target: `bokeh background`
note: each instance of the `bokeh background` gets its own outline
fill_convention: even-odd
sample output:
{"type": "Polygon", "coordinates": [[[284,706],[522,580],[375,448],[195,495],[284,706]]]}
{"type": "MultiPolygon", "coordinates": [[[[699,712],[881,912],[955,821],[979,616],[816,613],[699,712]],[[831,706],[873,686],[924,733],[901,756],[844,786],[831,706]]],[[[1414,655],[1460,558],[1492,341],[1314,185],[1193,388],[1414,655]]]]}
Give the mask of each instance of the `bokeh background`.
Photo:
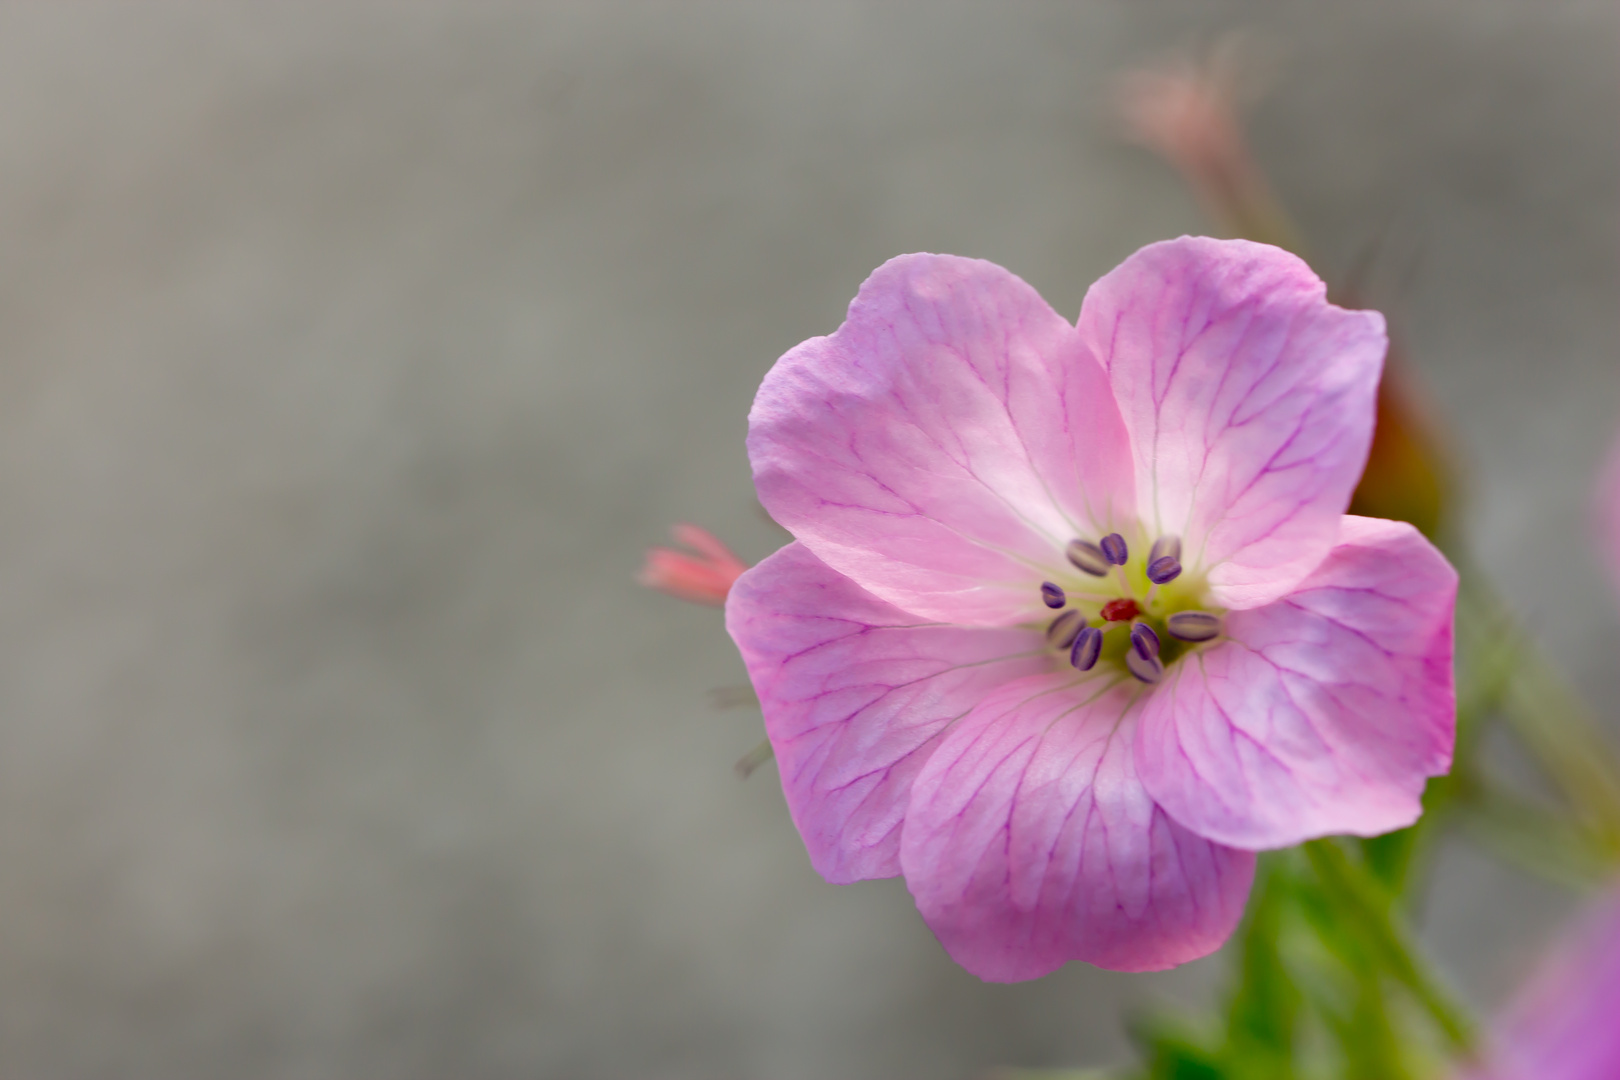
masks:
{"type": "MultiPolygon", "coordinates": [[[[677,519],[704,523],[756,560],[782,540],[754,506],[742,444],[747,407],[762,372],[790,345],[834,328],[864,275],[891,254],[924,249],[985,257],[1011,267],[1072,316],[1088,283],[1142,243],[1208,226],[1168,168],[1120,139],[1108,95],[1120,70],[1229,28],[1255,30],[1276,46],[1270,93],[1251,113],[1254,145],[1330,277],[1376,246],[1370,297],[1390,315],[1469,475],[1467,521],[1478,558],[1604,713],[1620,713],[1620,617],[1591,545],[1588,489],[1618,418],[1620,8],[1575,0],[923,2],[596,3],[13,4],[0,8],[0,1074],[36,1078],[974,1077],[988,1066],[1108,1063],[1129,1055],[1119,1018],[1159,1000],[1197,1004],[1222,978],[1219,957],[1162,976],[1122,977],[1076,965],[1033,985],[985,986],[947,962],[896,881],[829,887],[809,870],[770,767],[739,783],[730,764],[760,738],[757,714],[712,708],[706,692],[743,681],[717,614],[636,589],[639,553],[677,519]]],[[[1443,858],[1424,932],[1467,996],[1497,1001],[1570,901],[1459,844],[1443,858]]]]}

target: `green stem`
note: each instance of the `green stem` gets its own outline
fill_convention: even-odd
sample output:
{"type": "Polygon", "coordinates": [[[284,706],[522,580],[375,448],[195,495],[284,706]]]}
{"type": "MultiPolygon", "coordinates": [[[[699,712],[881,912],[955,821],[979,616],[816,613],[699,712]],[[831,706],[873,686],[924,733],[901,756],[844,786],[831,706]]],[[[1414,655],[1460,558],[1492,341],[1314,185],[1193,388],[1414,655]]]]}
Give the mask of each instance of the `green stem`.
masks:
{"type": "Polygon", "coordinates": [[[1310,841],[1302,846],[1321,883],[1343,906],[1342,911],[1354,922],[1354,929],[1362,939],[1375,961],[1408,990],[1423,1007],[1454,1049],[1465,1057],[1473,1057],[1477,1045],[1474,1023],[1426,967],[1393,916],[1388,895],[1361,867],[1351,860],[1342,845],[1331,839],[1310,841]]]}
{"type": "Polygon", "coordinates": [[[1469,705],[1497,706],[1514,732],[1565,797],[1594,830],[1606,839],[1620,857],[1620,764],[1587,706],[1537,646],[1517,627],[1505,604],[1479,572],[1460,559],[1463,568],[1458,607],[1470,622],[1495,628],[1495,637],[1512,647],[1511,659],[1477,656],[1482,695],[1469,705]],[[1492,681],[1493,673],[1502,675],[1500,683],[1492,681]]]}
{"type": "Polygon", "coordinates": [[[1615,857],[1620,858],[1620,777],[1610,750],[1585,706],[1536,649],[1526,649],[1503,710],[1514,731],[1536,757],[1563,793],[1615,857]]]}

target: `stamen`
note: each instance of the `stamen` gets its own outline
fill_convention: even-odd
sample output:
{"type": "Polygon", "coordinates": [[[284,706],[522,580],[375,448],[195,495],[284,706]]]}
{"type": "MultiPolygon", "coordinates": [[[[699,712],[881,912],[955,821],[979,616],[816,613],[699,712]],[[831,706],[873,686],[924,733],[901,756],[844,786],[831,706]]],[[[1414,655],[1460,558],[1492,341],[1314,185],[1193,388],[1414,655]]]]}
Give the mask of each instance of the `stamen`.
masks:
{"type": "Polygon", "coordinates": [[[1103,641],[1103,634],[1100,629],[1087,625],[1081,629],[1074,640],[1070,656],[1071,665],[1078,670],[1087,671],[1093,668],[1098,660],[1103,641]]]}
{"type": "Polygon", "coordinates": [[[1150,566],[1159,559],[1167,556],[1179,560],[1181,552],[1181,543],[1179,537],[1171,535],[1166,535],[1158,538],[1153,544],[1147,560],[1150,566]]]}
{"type": "Polygon", "coordinates": [[[1111,622],[1120,621],[1128,621],[1133,619],[1141,613],[1137,603],[1134,599],[1122,598],[1111,600],[1102,606],[1101,614],[1104,619],[1111,622]]]}
{"type": "Polygon", "coordinates": [[[1177,558],[1171,555],[1164,555],[1149,562],[1147,569],[1147,575],[1150,581],[1156,585],[1165,584],[1179,576],[1182,571],[1182,567],[1177,558]]]}
{"type": "Polygon", "coordinates": [[[1066,548],[1067,558],[1075,567],[1090,575],[1100,577],[1105,576],[1108,570],[1109,562],[1102,550],[1097,545],[1084,540],[1077,539],[1070,542],[1066,548]]]}
{"type": "Polygon", "coordinates": [[[1045,581],[1040,585],[1040,590],[1043,601],[1049,608],[1057,609],[1066,606],[1066,595],[1061,587],[1049,581],[1045,581]]]}
{"type": "Polygon", "coordinates": [[[1127,668],[1134,677],[1147,684],[1155,684],[1162,678],[1163,670],[1163,664],[1156,656],[1144,658],[1133,648],[1125,653],[1125,660],[1127,668]]]}
{"type": "Polygon", "coordinates": [[[1160,641],[1156,632],[1147,624],[1138,622],[1133,624],[1131,628],[1131,643],[1133,651],[1144,660],[1157,658],[1160,651],[1160,641]]]}
{"type": "Polygon", "coordinates": [[[1129,554],[1127,544],[1124,538],[1118,533],[1111,533],[1100,540],[1100,549],[1110,563],[1117,566],[1123,566],[1127,563],[1129,554]]]}
{"type": "Polygon", "coordinates": [[[1047,640],[1053,646],[1060,649],[1069,648],[1085,621],[1078,610],[1069,610],[1060,615],[1051,622],[1046,631],[1047,640]]]}
{"type": "Polygon", "coordinates": [[[1174,613],[1168,617],[1166,624],[1167,630],[1172,636],[1184,641],[1193,642],[1207,641],[1219,635],[1222,631],[1222,622],[1220,617],[1208,612],[1188,610],[1174,613]]]}

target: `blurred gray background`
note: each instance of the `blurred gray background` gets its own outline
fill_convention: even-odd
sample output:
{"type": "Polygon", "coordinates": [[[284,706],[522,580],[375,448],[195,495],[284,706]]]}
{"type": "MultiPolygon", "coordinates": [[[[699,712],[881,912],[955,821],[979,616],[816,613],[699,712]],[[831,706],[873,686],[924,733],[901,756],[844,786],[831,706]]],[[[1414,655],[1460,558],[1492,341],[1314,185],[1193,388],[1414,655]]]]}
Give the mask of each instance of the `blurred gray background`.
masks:
{"type": "MultiPolygon", "coordinates": [[[[1252,115],[1254,144],[1330,275],[1383,241],[1374,287],[1468,463],[1478,555],[1603,710],[1620,713],[1620,616],[1590,548],[1588,488],[1617,418],[1620,12],[1613,3],[1390,0],[1386,2],[598,3],[33,4],[0,6],[0,1074],[36,1078],[972,1077],[991,1064],[1060,1065],[1124,1060],[1120,1015],[1156,1001],[1200,1002],[1221,980],[1219,957],[1158,977],[1121,977],[1076,965],[1033,985],[984,986],[945,960],[897,881],[833,888],[810,871],[769,768],[740,783],[729,768],[760,737],[757,714],[711,708],[705,692],[743,679],[717,613],[637,590],[639,552],[677,519],[704,523],[756,560],[781,541],[754,507],[742,442],[750,396],[771,361],[802,338],[832,330],[865,274],[891,254],[924,249],[987,257],[1014,269],[1072,317],[1088,283],[1142,243],[1208,226],[1169,170],[1118,138],[1107,95],[1119,70],[1227,28],[1258,30],[1281,47],[1272,91],[1252,115]]],[[[1477,1003],[1498,1001],[1569,901],[1460,846],[1446,854],[1426,934],[1477,1003]]]]}

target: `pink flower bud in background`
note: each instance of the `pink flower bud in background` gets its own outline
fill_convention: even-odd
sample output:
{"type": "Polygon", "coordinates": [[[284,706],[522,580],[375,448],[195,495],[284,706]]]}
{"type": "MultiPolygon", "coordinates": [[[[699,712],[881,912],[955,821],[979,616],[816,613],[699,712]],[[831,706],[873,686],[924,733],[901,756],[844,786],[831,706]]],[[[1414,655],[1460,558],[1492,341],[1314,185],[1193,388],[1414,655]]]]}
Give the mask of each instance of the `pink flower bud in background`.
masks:
{"type": "Polygon", "coordinates": [[[678,524],[671,529],[675,541],[697,554],[661,547],[649,548],[637,579],[640,584],[688,601],[714,606],[723,606],[733,582],[749,567],[707,530],[690,524],[678,524]]]}
{"type": "Polygon", "coordinates": [[[1246,82],[1254,82],[1253,41],[1229,34],[1200,56],[1182,55],[1129,72],[1120,84],[1118,110],[1129,138],[1161,155],[1178,170],[1208,213],[1229,233],[1297,251],[1298,245],[1293,228],[1247,146],[1238,113],[1246,82]]]}
{"type": "Polygon", "coordinates": [[[1616,589],[1620,591],[1620,437],[1610,447],[1607,459],[1599,476],[1594,504],[1598,551],[1616,589]]]}

